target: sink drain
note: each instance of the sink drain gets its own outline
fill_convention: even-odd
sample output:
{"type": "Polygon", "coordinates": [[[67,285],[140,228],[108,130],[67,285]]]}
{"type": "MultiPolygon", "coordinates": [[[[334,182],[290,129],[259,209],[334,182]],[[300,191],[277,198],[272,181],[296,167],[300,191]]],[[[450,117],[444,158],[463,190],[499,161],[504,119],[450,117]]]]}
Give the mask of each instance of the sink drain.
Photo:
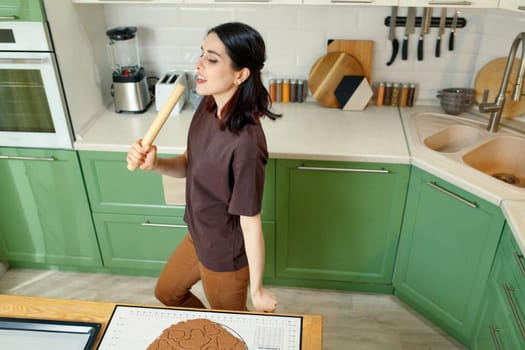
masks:
{"type": "Polygon", "coordinates": [[[519,179],[515,176],[510,174],[502,173],[498,173],[493,175],[495,178],[505,182],[509,184],[515,185],[519,183],[519,179]]]}

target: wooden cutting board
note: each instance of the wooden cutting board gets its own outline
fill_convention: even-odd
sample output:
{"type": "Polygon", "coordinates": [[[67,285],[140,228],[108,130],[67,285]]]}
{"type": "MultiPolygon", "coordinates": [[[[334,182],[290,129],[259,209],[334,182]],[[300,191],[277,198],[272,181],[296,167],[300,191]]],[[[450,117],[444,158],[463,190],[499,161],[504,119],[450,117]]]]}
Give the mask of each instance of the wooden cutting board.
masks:
{"type": "MultiPolygon", "coordinates": [[[[477,74],[474,85],[477,103],[481,103],[484,90],[488,89],[489,91],[488,101],[493,102],[499,90],[506,64],[507,58],[505,57],[500,57],[489,62],[481,68],[477,74]]],[[[514,63],[512,71],[506,91],[506,100],[502,115],[503,118],[513,118],[525,114],[525,98],[523,98],[519,101],[512,101],[512,93],[519,66],[519,61],[517,58],[514,63]]]]}
{"type": "Polygon", "coordinates": [[[373,57],[374,49],[374,40],[344,40],[336,39],[329,42],[327,46],[327,53],[334,52],[344,52],[353,56],[356,58],[363,68],[364,74],[370,84],[371,84],[372,80],[373,57]]]}
{"type": "Polygon", "coordinates": [[[335,95],[335,90],[345,75],[364,75],[363,68],[357,59],[351,55],[341,52],[331,52],[323,56],[316,61],[312,67],[309,75],[308,84],[313,97],[318,103],[326,107],[339,108],[339,103],[335,95]]]}

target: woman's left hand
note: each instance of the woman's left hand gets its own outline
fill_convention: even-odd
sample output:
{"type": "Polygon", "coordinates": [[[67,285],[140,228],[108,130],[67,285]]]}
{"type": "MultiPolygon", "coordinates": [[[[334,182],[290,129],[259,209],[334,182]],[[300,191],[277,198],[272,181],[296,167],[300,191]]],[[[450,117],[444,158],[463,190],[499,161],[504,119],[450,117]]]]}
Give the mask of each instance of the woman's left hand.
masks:
{"type": "Polygon", "coordinates": [[[252,291],[251,295],[252,303],[254,307],[257,312],[275,312],[278,302],[276,296],[271,292],[263,288],[258,291],[252,291]]]}

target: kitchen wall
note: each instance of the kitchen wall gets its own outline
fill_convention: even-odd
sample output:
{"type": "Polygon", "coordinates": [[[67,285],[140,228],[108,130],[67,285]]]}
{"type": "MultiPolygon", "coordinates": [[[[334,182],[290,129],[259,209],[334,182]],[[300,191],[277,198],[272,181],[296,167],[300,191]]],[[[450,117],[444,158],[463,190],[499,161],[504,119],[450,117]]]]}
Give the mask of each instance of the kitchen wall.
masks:
{"type": "MultiPolygon", "coordinates": [[[[69,106],[77,139],[100,114],[100,109],[112,102],[110,94],[111,74],[105,47],[108,41],[105,30],[120,25],[137,25],[139,32],[141,60],[149,75],[160,75],[171,69],[183,69],[193,74],[195,61],[200,54],[200,46],[207,30],[217,24],[228,21],[243,21],[257,28],[264,36],[267,46],[267,63],[263,73],[266,80],[273,77],[307,78],[312,64],[325,53],[327,38],[375,40],[372,81],[415,82],[419,84],[419,103],[437,103],[436,92],[441,88],[454,86],[461,87],[473,86],[476,72],[491,59],[507,55],[511,43],[518,32],[525,30],[525,15],[507,11],[480,9],[460,9],[467,22],[466,28],[458,29],[455,51],[449,52],[446,48],[449,30],[446,31],[441,58],[434,58],[434,48],[437,32],[435,27],[425,38],[425,61],[417,61],[415,57],[418,30],[410,38],[409,61],[402,61],[399,56],[392,66],[385,66],[391,50],[385,18],[390,15],[390,7],[364,6],[349,6],[235,5],[202,5],[82,4],[52,0],[44,0],[47,14],[54,40],[69,106]]],[[[401,27],[397,29],[397,36],[400,41],[405,31],[401,27]]],[[[406,8],[399,8],[399,16],[406,16],[406,8]]],[[[439,16],[439,9],[435,9],[434,17],[439,16]]],[[[419,7],[418,17],[423,13],[419,7]]]]}
{"type": "MultiPolygon", "coordinates": [[[[465,87],[473,85],[476,72],[484,64],[495,57],[506,56],[511,43],[517,33],[525,29],[525,16],[496,10],[476,9],[462,9],[462,15],[467,21],[467,26],[458,30],[455,51],[447,51],[449,29],[445,32],[441,58],[434,57],[437,28],[433,28],[425,38],[424,62],[415,59],[418,29],[410,38],[409,61],[402,61],[399,56],[391,67],[385,64],[389,58],[391,47],[388,37],[388,28],[384,25],[385,17],[390,15],[390,7],[259,5],[234,6],[230,5],[196,6],[105,5],[105,17],[108,28],[119,25],[136,25],[139,29],[140,47],[143,64],[150,74],[160,74],[172,68],[193,71],[193,65],[200,53],[200,45],[207,29],[217,24],[228,21],[243,21],[257,28],[266,39],[268,60],[263,77],[286,77],[307,78],[311,66],[324,52],[328,38],[351,39],[370,39],[375,41],[374,62],[372,80],[379,81],[418,82],[420,87],[419,98],[435,99],[436,92],[441,88],[454,86],[465,87]]],[[[404,33],[404,28],[397,28],[397,36],[400,42],[404,33]]],[[[400,8],[398,16],[406,16],[406,8],[400,8]]],[[[438,18],[440,9],[435,9],[434,16],[438,18]]],[[[450,8],[448,15],[452,16],[453,12],[450,8]]],[[[423,13],[420,7],[418,17],[423,13]]]]}

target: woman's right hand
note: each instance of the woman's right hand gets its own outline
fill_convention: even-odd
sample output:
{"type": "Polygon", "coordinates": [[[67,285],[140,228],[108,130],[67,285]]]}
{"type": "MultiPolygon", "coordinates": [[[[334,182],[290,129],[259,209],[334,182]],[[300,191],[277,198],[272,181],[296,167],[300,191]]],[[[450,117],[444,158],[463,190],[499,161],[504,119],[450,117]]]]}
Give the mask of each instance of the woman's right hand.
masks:
{"type": "Polygon", "coordinates": [[[150,171],[155,169],[157,166],[157,147],[153,145],[142,146],[140,138],[132,146],[128,153],[126,159],[129,166],[137,167],[142,170],[146,170],[150,171]]]}

